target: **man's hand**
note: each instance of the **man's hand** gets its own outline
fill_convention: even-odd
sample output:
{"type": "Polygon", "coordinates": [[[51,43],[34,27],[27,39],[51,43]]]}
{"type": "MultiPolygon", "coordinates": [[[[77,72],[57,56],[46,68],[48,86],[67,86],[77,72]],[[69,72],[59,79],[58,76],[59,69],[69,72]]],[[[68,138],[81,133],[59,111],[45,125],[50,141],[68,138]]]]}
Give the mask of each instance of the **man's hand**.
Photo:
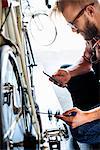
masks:
{"type": "Polygon", "coordinates": [[[60,69],[53,75],[52,74],[52,78],[53,78],[58,82],[53,82],[55,81],[50,78],[48,79],[51,81],[55,84],[56,84],[59,86],[63,87],[67,87],[66,86],[71,77],[69,71],[60,69]],[[57,83],[58,83],[59,84],[57,84],[57,83]]]}
{"type": "Polygon", "coordinates": [[[65,112],[61,115],[55,115],[55,117],[64,121],[73,128],[75,128],[81,125],[91,121],[90,119],[89,121],[89,115],[88,111],[82,111],[79,109],[75,107],[74,108],[70,110],[65,112]]]}

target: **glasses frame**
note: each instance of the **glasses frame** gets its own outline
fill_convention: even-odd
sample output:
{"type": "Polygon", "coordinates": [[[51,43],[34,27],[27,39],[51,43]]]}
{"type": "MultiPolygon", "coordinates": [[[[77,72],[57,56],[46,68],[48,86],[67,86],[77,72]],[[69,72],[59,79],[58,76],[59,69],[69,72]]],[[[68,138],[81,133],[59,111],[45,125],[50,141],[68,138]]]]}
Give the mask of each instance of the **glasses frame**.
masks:
{"type": "Polygon", "coordinates": [[[74,19],[73,20],[73,21],[68,22],[68,25],[72,28],[76,29],[77,28],[74,24],[74,23],[76,20],[77,19],[82,15],[83,15],[84,12],[88,6],[92,5],[93,7],[94,3],[91,3],[87,5],[82,9],[81,9],[74,19]]]}

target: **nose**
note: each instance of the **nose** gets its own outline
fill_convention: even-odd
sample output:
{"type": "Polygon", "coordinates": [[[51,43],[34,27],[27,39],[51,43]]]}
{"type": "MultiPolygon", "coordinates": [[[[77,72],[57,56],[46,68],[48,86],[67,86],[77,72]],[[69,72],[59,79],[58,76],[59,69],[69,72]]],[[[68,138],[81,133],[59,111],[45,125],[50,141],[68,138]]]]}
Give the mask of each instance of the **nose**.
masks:
{"type": "Polygon", "coordinates": [[[74,27],[71,28],[73,32],[79,33],[79,32],[78,28],[74,27]]]}

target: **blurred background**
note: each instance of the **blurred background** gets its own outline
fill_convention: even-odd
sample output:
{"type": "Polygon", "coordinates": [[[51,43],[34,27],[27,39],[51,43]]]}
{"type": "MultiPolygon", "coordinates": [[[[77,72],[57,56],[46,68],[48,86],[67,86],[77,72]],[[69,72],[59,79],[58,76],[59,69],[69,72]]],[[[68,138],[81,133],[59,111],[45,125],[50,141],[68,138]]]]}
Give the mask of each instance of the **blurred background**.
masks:
{"type": "Polygon", "coordinates": [[[36,0],[38,1],[32,0],[26,0],[28,1],[23,0],[23,9],[25,12],[25,21],[28,22],[28,27],[29,35],[30,37],[33,50],[34,58],[35,62],[37,65],[37,67],[34,67],[34,79],[35,87],[37,95],[37,99],[38,103],[42,103],[42,99],[45,101],[51,102],[52,96],[54,94],[51,94],[52,93],[54,92],[59,101],[62,106],[64,106],[64,110],[69,108],[72,103],[71,99],[70,94],[66,89],[58,87],[57,86],[52,84],[44,74],[43,76],[43,70],[47,73],[51,75],[57,71],[60,67],[61,66],[67,64],[72,64],[76,62],[81,56],[83,53],[85,46],[85,42],[82,36],[78,34],[72,32],[71,28],[67,25],[67,23],[65,19],[61,13],[52,12],[52,10],[55,4],[56,0],[36,0]],[[49,93],[51,88],[53,89],[50,95],[49,97],[47,90],[49,90],[49,93]],[[45,79],[47,83],[48,81],[48,84],[45,83],[45,79]],[[66,108],[65,106],[66,103],[66,108]]]}

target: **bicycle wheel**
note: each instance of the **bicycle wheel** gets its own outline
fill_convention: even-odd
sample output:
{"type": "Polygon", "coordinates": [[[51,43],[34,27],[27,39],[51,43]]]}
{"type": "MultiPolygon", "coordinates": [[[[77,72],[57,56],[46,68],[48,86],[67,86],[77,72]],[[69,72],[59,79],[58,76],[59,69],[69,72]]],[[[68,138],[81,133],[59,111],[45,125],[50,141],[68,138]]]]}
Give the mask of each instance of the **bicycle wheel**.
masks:
{"type": "MultiPolygon", "coordinates": [[[[0,112],[0,137],[1,135],[0,142],[0,149],[2,149],[3,138],[1,137],[3,137],[2,124],[2,111],[1,111],[0,112]]],[[[0,70],[0,90],[1,88],[1,68],[0,70]]],[[[0,110],[1,110],[1,90],[0,91],[0,110]]],[[[0,52],[0,69],[1,67],[1,50],[0,52]]]]}
{"type": "MultiPolygon", "coordinates": [[[[0,103],[1,109],[1,126],[3,137],[2,135],[3,139],[1,145],[2,150],[7,150],[14,149],[12,150],[22,149],[20,150],[25,149],[25,146],[28,147],[24,140],[32,134],[30,133],[30,126],[32,126],[31,121],[31,114],[28,109],[27,104],[27,96],[25,93],[25,92],[22,87],[20,74],[19,71],[15,56],[14,55],[12,52],[12,50],[9,46],[5,45],[0,48],[1,68],[1,72],[0,76],[1,82],[1,87],[0,91],[1,95],[1,99],[0,103]],[[28,136],[25,135],[28,133],[28,136]]],[[[32,142],[36,141],[34,135],[34,141],[32,142]]]]}
{"type": "Polygon", "coordinates": [[[48,46],[52,44],[53,44],[56,39],[57,33],[57,29],[54,23],[53,22],[53,21],[47,13],[43,12],[34,12],[34,14],[33,14],[31,19],[29,23],[29,28],[31,35],[32,33],[33,39],[35,39],[39,45],[44,46],[48,46]]]}

